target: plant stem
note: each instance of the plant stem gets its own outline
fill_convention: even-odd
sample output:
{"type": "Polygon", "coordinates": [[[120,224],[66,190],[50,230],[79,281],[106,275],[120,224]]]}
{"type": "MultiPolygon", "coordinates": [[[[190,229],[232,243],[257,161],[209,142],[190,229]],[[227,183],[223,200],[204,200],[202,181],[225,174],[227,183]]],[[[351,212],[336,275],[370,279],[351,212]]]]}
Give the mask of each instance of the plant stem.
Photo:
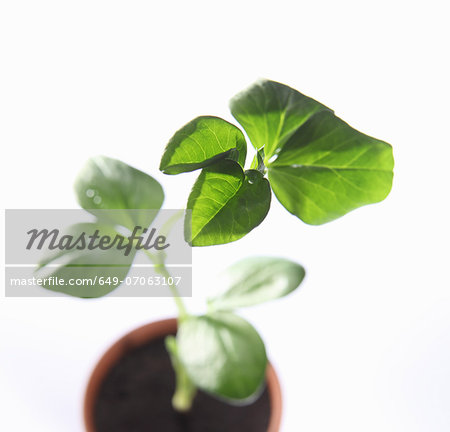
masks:
{"type": "Polygon", "coordinates": [[[158,273],[164,277],[171,291],[176,305],[178,310],[178,320],[179,322],[189,316],[189,315],[183,301],[179,294],[177,287],[174,285],[173,280],[164,262],[164,258],[152,254],[148,251],[144,249],[144,252],[148,257],[155,265],[155,272],[158,273]],[[169,282],[172,281],[172,283],[169,282]]]}
{"type": "Polygon", "coordinates": [[[171,359],[172,365],[174,369],[176,378],[176,385],[175,392],[172,398],[172,405],[175,410],[179,412],[188,412],[191,408],[197,389],[188,376],[185,369],[178,356],[178,350],[175,336],[167,336],[165,340],[166,347],[171,359]]]}
{"type": "Polygon", "coordinates": [[[179,294],[177,287],[175,286],[173,282],[171,283],[168,281],[174,281],[164,263],[160,263],[155,266],[155,271],[163,276],[166,280],[172,293],[174,300],[178,310],[178,320],[179,322],[188,317],[188,313],[183,301],[179,294]]]}
{"type": "MultiPolygon", "coordinates": [[[[173,279],[170,274],[165,264],[166,255],[164,251],[161,251],[156,255],[149,252],[148,250],[144,249],[144,251],[149,258],[155,265],[155,271],[164,277],[168,283],[178,310],[178,319],[179,323],[189,315],[176,287],[173,283],[173,279]],[[168,282],[172,280],[172,283],[168,282]]],[[[183,216],[185,210],[179,210],[170,217],[165,223],[160,230],[160,234],[167,236],[175,223],[183,216]]]]}
{"type": "MultiPolygon", "coordinates": [[[[189,377],[179,357],[176,339],[173,335],[168,335],[165,340],[166,347],[170,357],[175,374],[176,382],[175,392],[172,399],[172,405],[175,410],[179,412],[188,412],[191,408],[197,389],[189,377]]],[[[189,315],[186,308],[172,277],[165,264],[166,255],[163,251],[155,255],[144,249],[144,251],[149,258],[155,265],[155,272],[164,277],[172,293],[178,312],[178,327],[189,315]]],[[[160,230],[166,236],[176,221],[185,213],[181,211],[172,216],[160,230]]]]}

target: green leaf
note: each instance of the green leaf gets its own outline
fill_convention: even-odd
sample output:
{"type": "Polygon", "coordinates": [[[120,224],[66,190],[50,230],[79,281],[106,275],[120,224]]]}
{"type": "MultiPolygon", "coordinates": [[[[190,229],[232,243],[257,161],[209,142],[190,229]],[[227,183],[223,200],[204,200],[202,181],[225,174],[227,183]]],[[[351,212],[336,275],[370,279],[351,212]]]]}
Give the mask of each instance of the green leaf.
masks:
{"type": "Polygon", "coordinates": [[[132,230],[136,226],[148,227],[156,216],[163,203],[164,195],[161,185],[150,176],[120,161],[103,156],[98,156],[88,160],[75,181],[75,190],[79,204],[84,208],[101,219],[109,218],[107,222],[121,225],[132,230]],[[110,213],[103,211],[114,209],[124,210],[110,213]],[[143,210],[140,212],[126,210],[143,210]]]}
{"type": "Polygon", "coordinates": [[[230,103],[230,108],[233,115],[246,131],[254,147],[258,150],[264,146],[265,152],[265,161],[267,161],[282,148],[284,144],[293,132],[317,112],[330,109],[320,103],[283,84],[267,80],[260,80],[233,98],[230,103]]]}
{"type": "Polygon", "coordinates": [[[210,299],[208,303],[211,308],[215,310],[228,310],[251,305],[257,304],[281,297],[285,296],[297,288],[303,280],[305,275],[305,269],[300,265],[287,259],[267,257],[250,257],[242,260],[229,267],[218,279],[219,291],[224,290],[221,294],[210,299]]]}
{"type": "Polygon", "coordinates": [[[191,380],[198,388],[222,398],[230,399],[235,401],[248,402],[251,397],[256,395],[261,388],[264,382],[267,360],[264,344],[256,330],[245,320],[229,312],[216,312],[208,315],[196,317],[191,317],[181,323],[177,336],[178,354],[191,380]]]}
{"type": "Polygon", "coordinates": [[[195,184],[189,197],[187,207],[191,212],[187,215],[185,223],[185,237],[187,242],[194,246],[203,246],[228,243],[239,239],[261,223],[270,208],[271,193],[269,183],[260,172],[253,170],[243,171],[239,163],[229,160],[223,160],[215,164],[203,169],[195,184]]]}
{"type": "Polygon", "coordinates": [[[160,166],[160,170],[167,174],[177,174],[191,171],[208,166],[221,159],[227,158],[235,160],[244,168],[247,148],[244,136],[240,129],[224,120],[220,118],[209,116],[201,116],[191,121],[181,129],[177,131],[168,144],[163,155],[160,166]]]}
{"type": "Polygon", "coordinates": [[[276,159],[267,166],[270,183],[276,196],[286,209],[307,223],[315,225],[326,223],[339,217],[360,206],[381,201],[389,194],[392,184],[394,163],[391,146],[385,142],[372,138],[357,131],[330,112],[325,111],[313,116],[290,137],[276,159]]]}
{"type": "MultiPolygon", "coordinates": [[[[82,244],[78,242],[73,248],[53,251],[40,262],[35,277],[44,279],[41,284],[44,288],[72,296],[83,298],[94,298],[101,297],[109,293],[119,286],[122,280],[127,276],[136,253],[134,247],[127,256],[124,250],[119,250],[115,247],[107,250],[93,249],[77,249],[82,244]],[[51,277],[65,280],[63,285],[54,285],[54,279],[47,279],[51,277]],[[71,284],[70,280],[82,280],[86,281],[82,285],[71,284]],[[57,268],[48,265],[58,264],[57,268]]],[[[125,246],[129,241],[115,231],[112,227],[96,223],[82,223],[73,225],[64,231],[63,235],[72,236],[75,241],[84,232],[87,245],[90,241],[89,237],[97,232],[98,237],[108,236],[112,239],[116,237],[124,239],[125,246]]]]}

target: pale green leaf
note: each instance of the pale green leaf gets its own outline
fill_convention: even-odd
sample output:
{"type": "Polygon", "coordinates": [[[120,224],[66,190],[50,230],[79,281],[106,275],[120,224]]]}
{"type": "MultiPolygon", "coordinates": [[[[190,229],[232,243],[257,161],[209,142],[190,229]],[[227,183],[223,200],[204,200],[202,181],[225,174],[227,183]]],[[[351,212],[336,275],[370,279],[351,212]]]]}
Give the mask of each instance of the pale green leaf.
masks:
{"type": "Polygon", "coordinates": [[[60,237],[69,236],[73,237],[72,248],[61,250],[57,249],[51,252],[40,261],[36,274],[37,278],[42,279],[42,286],[49,290],[81,298],[95,298],[104,296],[118,287],[129,272],[136,253],[135,248],[130,249],[128,255],[125,249],[114,248],[103,250],[99,248],[91,249],[87,247],[90,240],[89,237],[96,234],[100,237],[109,236],[112,240],[116,237],[124,239],[122,244],[126,245],[128,241],[111,227],[97,223],[80,223],[72,226],[65,230],[60,237]],[[83,234],[86,242],[82,249],[82,242],[74,243],[83,234]],[[62,284],[55,284],[55,278],[63,282],[62,284]]]}
{"type": "Polygon", "coordinates": [[[243,402],[247,402],[258,393],[263,386],[267,363],[267,359],[264,344],[256,330],[246,320],[228,312],[217,312],[202,316],[190,318],[182,321],[177,334],[177,342],[179,358],[191,380],[198,388],[222,398],[243,402]]]}
{"type": "Polygon", "coordinates": [[[217,288],[220,294],[210,299],[209,304],[212,309],[219,310],[228,310],[261,303],[288,295],[300,285],[305,275],[305,269],[300,265],[287,259],[271,257],[253,257],[243,259],[226,269],[217,280],[217,288]]]}
{"type": "Polygon", "coordinates": [[[75,190],[79,204],[85,209],[99,218],[111,223],[124,226],[132,231],[136,225],[147,228],[155,217],[162,205],[164,198],[163,190],[160,184],[150,176],[120,161],[103,156],[98,156],[88,160],[75,181],[75,190]],[[123,210],[109,213],[103,210],[116,210],[123,210]],[[133,210],[132,212],[126,210],[133,210]]]}

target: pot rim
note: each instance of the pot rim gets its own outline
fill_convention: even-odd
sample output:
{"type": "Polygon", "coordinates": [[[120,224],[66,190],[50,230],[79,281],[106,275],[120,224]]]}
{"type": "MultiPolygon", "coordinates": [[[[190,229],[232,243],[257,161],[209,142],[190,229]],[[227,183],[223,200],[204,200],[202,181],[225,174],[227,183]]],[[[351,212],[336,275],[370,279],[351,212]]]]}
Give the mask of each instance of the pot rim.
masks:
{"type": "MultiPolygon", "coordinates": [[[[84,423],[86,432],[96,432],[93,415],[94,411],[94,406],[101,383],[115,363],[128,351],[141,345],[153,339],[170,334],[175,334],[177,329],[177,318],[169,318],[151,322],[141,326],[127,333],[110,346],[100,358],[94,368],[90,376],[85,392],[83,410],[84,423]]],[[[266,375],[266,380],[271,408],[270,413],[270,417],[267,432],[279,432],[280,428],[282,412],[282,400],[281,387],[276,373],[270,361],[267,366],[266,375]]]]}

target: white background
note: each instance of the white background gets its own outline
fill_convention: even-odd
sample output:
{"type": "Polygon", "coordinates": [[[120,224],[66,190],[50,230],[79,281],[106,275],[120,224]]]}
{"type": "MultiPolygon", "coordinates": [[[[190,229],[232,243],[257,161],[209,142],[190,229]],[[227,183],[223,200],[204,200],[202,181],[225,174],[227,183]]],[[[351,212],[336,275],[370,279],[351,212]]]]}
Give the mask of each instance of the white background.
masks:
{"type": "MultiPolygon", "coordinates": [[[[396,161],[394,188],[386,202],[355,211],[340,220],[321,227],[309,227],[285,211],[274,198],[271,211],[265,222],[237,244],[194,250],[194,298],[188,303],[193,310],[201,311],[204,296],[215,287],[214,274],[237,258],[256,253],[287,256],[304,264],[309,274],[301,290],[287,298],[242,312],[263,334],[272,360],[282,380],[285,402],[283,432],[347,431],[450,431],[450,392],[449,169],[449,32],[447,1],[236,1],[27,1],[0,1],[0,120],[2,208],[77,208],[71,183],[87,157],[102,154],[121,159],[155,176],[166,187],[166,208],[182,208],[197,173],[170,177],[158,173],[159,158],[167,141],[177,129],[196,115],[213,114],[232,120],[227,107],[229,98],[261,76],[281,81],[326,104],[354,127],[393,144],[396,161]]],[[[81,432],[81,404],[86,381],[97,358],[115,338],[138,325],[175,313],[171,299],[17,299],[0,297],[0,431],[81,432]]]]}

